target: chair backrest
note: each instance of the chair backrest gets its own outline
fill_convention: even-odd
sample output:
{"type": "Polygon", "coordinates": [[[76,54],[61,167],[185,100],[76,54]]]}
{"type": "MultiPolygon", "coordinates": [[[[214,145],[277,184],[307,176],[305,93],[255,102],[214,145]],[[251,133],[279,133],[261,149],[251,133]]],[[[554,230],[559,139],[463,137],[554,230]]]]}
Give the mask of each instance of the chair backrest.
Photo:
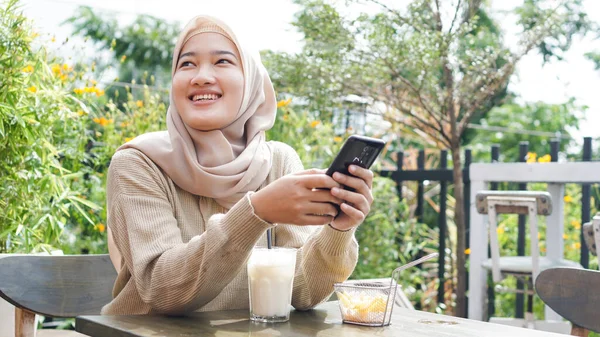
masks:
{"type": "Polygon", "coordinates": [[[111,262],[108,254],[102,255],[76,255],[54,256],[24,255],[0,255],[0,296],[18,308],[24,309],[41,315],[53,317],[72,317],[80,315],[99,314],[102,307],[112,300],[112,290],[117,274],[111,262]]]}
{"type": "Polygon", "coordinates": [[[596,291],[600,282],[600,272],[592,270],[559,267],[548,269],[540,273],[537,278],[535,284],[536,292],[543,301],[547,305],[560,315],[575,325],[594,331],[600,332],[600,298],[600,292],[596,291]]]}
{"type": "Polygon", "coordinates": [[[539,259],[537,216],[542,215],[546,216],[552,214],[552,200],[551,196],[548,192],[536,191],[479,191],[476,196],[476,205],[477,211],[481,214],[488,214],[489,228],[490,248],[492,259],[492,274],[494,282],[499,282],[501,279],[500,262],[500,247],[497,230],[497,215],[502,214],[525,214],[529,215],[529,220],[532,272],[533,279],[535,279],[540,272],[539,259]]]}
{"type": "Polygon", "coordinates": [[[582,229],[585,244],[588,248],[590,253],[598,257],[597,250],[600,245],[600,213],[597,213],[592,219],[592,220],[588,222],[583,224],[582,229]]]}

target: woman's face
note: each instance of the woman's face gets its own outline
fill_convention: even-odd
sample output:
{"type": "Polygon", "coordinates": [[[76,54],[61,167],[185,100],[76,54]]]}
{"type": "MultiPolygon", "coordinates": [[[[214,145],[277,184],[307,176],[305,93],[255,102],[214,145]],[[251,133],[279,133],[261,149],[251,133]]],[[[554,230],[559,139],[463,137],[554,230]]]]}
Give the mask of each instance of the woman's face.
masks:
{"type": "Polygon", "coordinates": [[[185,44],[181,50],[172,82],[172,91],[174,103],[183,121],[189,126],[197,130],[206,131],[221,129],[233,122],[241,106],[244,86],[244,79],[241,60],[239,53],[232,41],[218,33],[201,33],[190,38],[185,44]]]}

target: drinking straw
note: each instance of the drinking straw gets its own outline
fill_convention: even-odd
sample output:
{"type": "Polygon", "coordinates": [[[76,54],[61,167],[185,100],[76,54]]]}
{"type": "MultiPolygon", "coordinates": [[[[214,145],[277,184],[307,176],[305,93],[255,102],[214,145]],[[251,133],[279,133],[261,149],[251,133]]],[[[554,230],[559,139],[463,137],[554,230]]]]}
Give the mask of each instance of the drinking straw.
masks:
{"type": "Polygon", "coordinates": [[[270,227],[267,231],[267,245],[268,249],[272,249],[272,230],[270,227]]]}

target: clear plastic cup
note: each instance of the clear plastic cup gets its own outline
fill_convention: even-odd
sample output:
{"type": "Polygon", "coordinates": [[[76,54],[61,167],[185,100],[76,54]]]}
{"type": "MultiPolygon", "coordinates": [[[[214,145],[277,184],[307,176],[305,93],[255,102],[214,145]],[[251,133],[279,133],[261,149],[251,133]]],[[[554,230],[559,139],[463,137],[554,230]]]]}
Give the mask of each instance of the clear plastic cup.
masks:
{"type": "Polygon", "coordinates": [[[288,321],[290,316],[293,281],[295,272],[296,256],[297,249],[293,248],[287,248],[275,247],[271,249],[263,248],[256,248],[254,249],[248,262],[248,274],[250,309],[250,319],[253,321],[269,323],[288,321]]]}

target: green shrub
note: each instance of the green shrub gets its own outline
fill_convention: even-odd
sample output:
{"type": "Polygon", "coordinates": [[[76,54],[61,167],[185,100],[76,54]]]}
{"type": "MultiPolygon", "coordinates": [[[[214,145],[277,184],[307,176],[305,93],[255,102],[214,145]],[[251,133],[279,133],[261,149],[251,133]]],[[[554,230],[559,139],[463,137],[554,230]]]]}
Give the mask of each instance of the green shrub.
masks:
{"type": "Polygon", "coordinates": [[[2,158],[0,165],[0,252],[27,252],[44,250],[56,247],[63,230],[68,223],[71,215],[77,213],[89,221],[84,208],[98,207],[82,198],[80,191],[71,189],[71,183],[82,176],[79,172],[68,170],[63,164],[67,162],[84,161],[86,156],[84,149],[87,142],[84,124],[81,118],[82,111],[88,111],[87,105],[70,92],[70,85],[76,78],[71,66],[54,63],[43,47],[33,48],[36,36],[27,20],[19,10],[16,0],[11,0],[0,6],[0,151],[2,158]]]}

